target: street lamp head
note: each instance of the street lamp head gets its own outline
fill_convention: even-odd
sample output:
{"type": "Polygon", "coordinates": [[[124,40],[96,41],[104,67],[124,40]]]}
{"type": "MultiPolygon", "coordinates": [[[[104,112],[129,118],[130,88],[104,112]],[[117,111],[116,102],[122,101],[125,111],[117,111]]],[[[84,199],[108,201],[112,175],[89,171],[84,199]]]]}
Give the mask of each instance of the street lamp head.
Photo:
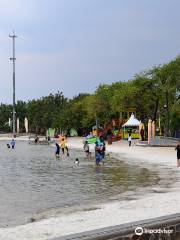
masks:
{"type": "Polygon", "coordinates": [[[13,35],[9,34],[9,37],[13,38],[17,38],[17,35],[15,35],[15,31],[13,29],[13,34],[11,34],[13,35]]]}

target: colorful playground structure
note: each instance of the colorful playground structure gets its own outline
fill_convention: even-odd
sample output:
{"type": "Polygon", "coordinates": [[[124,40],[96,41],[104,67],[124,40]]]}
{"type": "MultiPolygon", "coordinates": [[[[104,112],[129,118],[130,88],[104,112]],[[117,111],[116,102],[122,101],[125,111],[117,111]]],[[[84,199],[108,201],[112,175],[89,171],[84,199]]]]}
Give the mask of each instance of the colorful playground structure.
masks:
{"type": "Polygon", "coordinates": [[[120,122],[117,120],[113,120],[102,128],[99,127],[97,130],[97,126],[93,126],[92,128],[92,132],[87,136],[88,142],[89,143],[94,143],[98,137],[102,137],[107,140],[109,144],[110,144],[115,141],[118,141],[122,139],[127,139],[130,134],[132,138],[136,139],[140,139],[144,140],[144,124],[140,122],[137,118],[136,120],[134,113],[131,113],[131,115],[129,119],[123,124],[120,125],[120,122]]]}

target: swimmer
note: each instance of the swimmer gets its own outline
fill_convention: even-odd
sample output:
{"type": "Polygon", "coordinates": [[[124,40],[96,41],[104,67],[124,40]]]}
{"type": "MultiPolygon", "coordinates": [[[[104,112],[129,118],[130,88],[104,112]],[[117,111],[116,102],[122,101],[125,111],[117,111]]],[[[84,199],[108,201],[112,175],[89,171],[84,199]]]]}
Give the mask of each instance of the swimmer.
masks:
{"type": "Polygon", "coordinates": [[[77,157],[74,162],[75,164],[79,164],[79,159],[77,157]]]}

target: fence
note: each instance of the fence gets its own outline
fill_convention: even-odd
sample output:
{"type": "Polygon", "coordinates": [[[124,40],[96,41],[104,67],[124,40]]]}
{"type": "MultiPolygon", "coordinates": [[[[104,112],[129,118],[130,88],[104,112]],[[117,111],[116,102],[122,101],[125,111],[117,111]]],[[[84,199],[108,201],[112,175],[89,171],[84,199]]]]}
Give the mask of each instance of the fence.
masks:
{"type": "Polygon", "coordinates": [[[109,227],[104,228],[80,233],[66,236],[57,238],[52,240],[180,240],[180,213],[176,214],[174,214],[156,218],[140,221],[109,227]]]}

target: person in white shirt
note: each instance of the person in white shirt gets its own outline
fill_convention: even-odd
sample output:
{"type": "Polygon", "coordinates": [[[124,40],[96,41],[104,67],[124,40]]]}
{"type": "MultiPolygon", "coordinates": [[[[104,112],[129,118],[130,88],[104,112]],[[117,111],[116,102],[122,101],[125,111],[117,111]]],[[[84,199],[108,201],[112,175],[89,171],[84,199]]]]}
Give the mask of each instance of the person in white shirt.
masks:
{"type": "Polygon", "coordinates": [[[131,146],[132,138],[130,134],[128,138],[129,146],[131,146]]]}

